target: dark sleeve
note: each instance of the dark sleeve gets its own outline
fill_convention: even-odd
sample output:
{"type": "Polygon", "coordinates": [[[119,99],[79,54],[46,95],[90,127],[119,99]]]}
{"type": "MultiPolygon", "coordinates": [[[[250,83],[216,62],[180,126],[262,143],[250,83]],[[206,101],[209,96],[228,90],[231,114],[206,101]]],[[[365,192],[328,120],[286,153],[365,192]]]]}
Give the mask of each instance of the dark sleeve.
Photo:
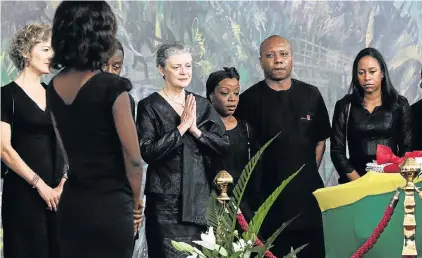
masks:
{"type": "Polygon", "coordinates": [[[255,123],[255,115],[257,110],[256,108],[257,104],[253,102],[258,98],[257,94],[259,93],[255,90],[255,95],[256,96],[251,97],[253,93],[251,88],[243,92],[239,97],[239,102],[234,114],[235,117],[246,121],[250,124],[251,124],[256,130],[257,126],[255,123]]]}
{"type": "Polygon", "coordinates": [[[247,120],[248,109],[248,105],[246,103],[246,98],[245,93],[242,93],[239,97],[239,101],[237,107],[235,111],[234,116],[242,120],[247,120]]]}
{"type": "Polygon", "coordinates": [[[331,146],[330,151],[333,164],[340,176],[349,173],[353,172],[354,168],[346,156],[346,128],[347,110],[349,106],[349,102],[345,103],[338,101],[335,106],[332,124],[331,146]]]}
{"type": "Polygon", "coordinates": [[[412,133],[413,131],[412,138],[412,143],[413,141],[412,148],[414,150],[422,150],[422,123],[419,121],[418,117],[422,117],[422,100],[411,106],[412,110],[412,133]]]}
{"type": "Polygon", "coordinates": [[[132,115],[135,121],[135,101],[131,94],[129,94],[130,103],[132,114],[132,115]]]}
{"type": "Polygon", "coordinates": [[[200,131],[201,129],[201,136],[197,139],[201,145],[208,147],[213,153],[222,156],[228,152],[230,145],[228,136],[226,132],[225,127],[219,115],[214,109],[209,102],[206,102],[207,107],[206,108],[206,114],[204,120],[204,122],[197,126],[200,131]]]}
{"type": "Polygon", "coordinates": [[[407,152],[411,151],[412,149],[412,115],[410,106],[407,99],[403,96],[399,96],[400,111],[400,129],[398,139],[399,146],[398,147],[398,153],[401,157],[402,156],[407,152]]]}
{"type": "Polygon", "coordinates": [[[117,98],[121,94],[126,91],[127,92],[132,88],[131,81],[123,77],[113,77],[109,80],[110,84],[107,88],[108,90],[108,101],[111,105],[112,106],[117,98]]]}
{"type": "Polygon", "coordinates": [[[12,97],[9,90],[7,88],[3,87],[1,89],[1,121],[10,124],[12,123],[13,115],[13,102],[12,97]]]}
{"type": "Polygon", "coordinates": [[[139,136],[140,144],[141,154],[146,163],[151,164],[158,162],[167,155],[178,147],[183,144],[182,137],[177,127],[173,130],[166,133],[161,137],[157,135],[157,132],[153,122],[155,118],[152,112],[148,111],[146,106],[142,101],[138,103],[138,109],[136,123],[139,136]]]}
{"type": "Polygon", "coordinates": [[[330,137],[331,133],[331,129],[329,117],[327,109],[324,101],[322,96],[318,90],[317,109],[315,117],[315,125],[314,129],[315,135],[315,139],[317,142],[325,140],[330,137]]]}

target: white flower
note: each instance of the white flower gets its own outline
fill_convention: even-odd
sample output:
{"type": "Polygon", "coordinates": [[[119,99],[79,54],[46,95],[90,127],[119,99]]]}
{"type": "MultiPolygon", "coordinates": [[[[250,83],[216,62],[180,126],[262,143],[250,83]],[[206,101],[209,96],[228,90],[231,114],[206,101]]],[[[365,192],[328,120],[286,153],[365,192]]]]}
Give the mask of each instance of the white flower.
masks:
{"type": "Polygon", "coordinates": [[[191,241],[210,250],[214,250],[214,248],[216,244],[216,239],[213,231],[213,227],[209,227],[209,231],[206,234],[202,233],[201,236],[202,241],[191,241]]]}
{"type": "Polygon", "coordinates": [[[193,254],[186,257],[187,258],[197,258],[198,256],[198,254],[197,253],[193,253],[193,254]]]}
{"type": "Polygon", "coordinates": [[[253,241],[249,240],[246,242],[245,243],[244,239],[240,239],[237,243],[233,242],[233,248],[235,252],[243,252],[245,253],[240,256],[242,258],[249,258],[251,254],[251,252],[249,251],[244,251],[246,250],[251,247],[252,247],[252,242],[253,241]]]}
{"type": "Polygon", "coordinates": [[[233,248],[235,252],[242,251],[243,251],[247,248],[252,247],[252,242],[253,241],[249,240],[246,242],[245,243],[244,239],[241,239],[236,243],[237,242],[233,242],[233,248]]]}
{"type": "Polygon", "coordinates": [[[213,227],[209,227],[209,231],[205,234],[202,233],[201,236],[202,241],[192,241],[192,242],[201,246],[207,249],[212,251],[214,250],[218,250],[220,255],[224,256],[224,257],[228,256],[228,254],[226,250],[222,247],[217,244],[216,243],[216,239],[213,231],[213,227]]]}

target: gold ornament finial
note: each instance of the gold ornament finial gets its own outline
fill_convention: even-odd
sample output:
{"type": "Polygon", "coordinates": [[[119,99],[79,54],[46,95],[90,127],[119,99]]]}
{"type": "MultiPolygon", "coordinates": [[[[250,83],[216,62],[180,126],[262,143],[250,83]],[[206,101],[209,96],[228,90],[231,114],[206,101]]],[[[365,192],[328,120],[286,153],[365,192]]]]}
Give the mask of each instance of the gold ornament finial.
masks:
{"type": "Polygon", "coordinates": [[[233,183],[233,177],[225,170],[221,170],[216,176],[214,181],[218,186],[218,187],[221,192],[219,197],[217,197],[217,200],[224,202],[230,200],[230,198],[227,194],[228,186],[229,183],[233,183]]]}
{"type": "Polygon", "coordinates": [[[399,166],[400,170],[400,174],[404,177],[408,185],[411,181],[412,183],[419,173],[421,169],[421,165],[418,163],[417,163],[416,159],[412,158],[408,158],[399,166]]]}

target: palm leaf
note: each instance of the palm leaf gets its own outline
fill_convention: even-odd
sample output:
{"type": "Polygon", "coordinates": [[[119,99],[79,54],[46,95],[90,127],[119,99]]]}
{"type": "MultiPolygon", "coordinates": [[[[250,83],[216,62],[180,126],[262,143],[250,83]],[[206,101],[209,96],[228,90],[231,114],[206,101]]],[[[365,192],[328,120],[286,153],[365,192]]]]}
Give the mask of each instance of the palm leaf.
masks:
{"type": "Polygon", "coordinates": [[[225,215],[224,217],[225,211],[225,207],[218,202],[216,198],[217,198],[217,194],[213,191],[212,191],[206,215],[207,225],[212,227],[214,228],[214,232],[216,232],[216,240],[217,244],[222,245],[224,245],[224,242],[222,240],[226,239],[228,234],[232,234],[232,232],[229,232],[230,225],[229,221],[227,221],[225,215]]]}
{"type": "MultiPolygon", "coordinates": [[[[298,215],[288,221],[282,224],[282,226],[277,229],[267,240],[265,244],[265,246],[264,250],[268,250],[272,245],[272,244],[279,235],[292,221],[298,217],[298,215]]],[[[260,254],[260,257],[263,258],[265,254],[265,251],[264,252],[263,254],[260,254]]]]}
{"type": "Polygon", "coordinates": [[[282,191],[287,185],[301,170],[304,166],[304,164],[299,170],[290,176],[281,183],[281,185],[276,188],[273,192],[260,207],[250,222],[248,226],[247,232],[244,232],[244,237],[245,241],[251,240],[254,241],[254,238],[258,233],[263,222],[265,217],[273,204],[275,202],[279,195],[282,191]]]}
{"type": "MultiPolygon", "coordinates": [[[[266,148],[271,144],[273,140],[279,136],[280,132],[275,136],[263,145],[260,149],[252,158],[247,164],[243,170],[237,183],[233,190],[234,199],[232,197],[227,208],[227,212],[225,215],[227,221],[231,221],[231,225],[227,229],[231,232],[235,231],[236,222],[236,218],[238,211],[238,207],[239,207],[248,182],[255,167],[258,163],[259,159],[266,148]]],[[[231,249],[231,244],[233,241],[233,234],[226,239],[225,247],[231,249]]]]}
{"type": "Polygon", "coordinates": [[[283,257],[286,258],[296,258],[296,254],[297,254],[307,246],[309,244],[304,244],[306,245],[303,245],[291,252],[285,256],[283,257]]]}
{"type": "Polygon", "coordinates": [[[210,200],[207,208],[207,212],[206,216],[207,224],[208,226],[212,226],[216,232],[218,225],[219,227],[219,221],[223,211],[222,205],[218,205],[216,202],[217,194],[213,191],[212,191],[210,200]]]}

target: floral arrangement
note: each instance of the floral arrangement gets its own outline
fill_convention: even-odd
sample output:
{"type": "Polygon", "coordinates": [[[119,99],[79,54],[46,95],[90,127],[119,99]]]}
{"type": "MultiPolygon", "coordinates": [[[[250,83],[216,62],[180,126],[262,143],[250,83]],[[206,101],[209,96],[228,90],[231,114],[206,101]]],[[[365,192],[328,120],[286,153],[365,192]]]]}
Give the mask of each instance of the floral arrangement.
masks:
{"type": "MultiPolygon", "coordinates": [[[[208,232],[201,234],[201,240],[193,241],[194,244],[198,245],[198,248],[186,243],[173,241],[171,242],[174,248],[182,252],[186,253],[188,258],[220,258],[224,257],[233,258],[248,258],[254,253],[258,257],[276,257],[268,254],[273,242],[283,230],[294,218],[284,224],[279,228],[266,240],[264,244],[257,238],[259,230],[269,210],[279,195],[289,182],[299,173],[301,169],[293,174],[281,183],[259,208],[252,219],[247,226],[246,231],[241,234],[236,230],[237,217],[242,214],[239,207],[248,182],[255,167],[264,151],[278,135],[278,134],[266,143],[252,158],[247,164],[243,170],[239,179],[233,190],[233,196],[230,200],[226,202],[219,200],[216,192],[212,191],[209,206],[207,212],[207,216],[208,232]]],[[[297,256],[295,255],[307,245],[303,245],[285,256],[285,258],[292,258],[297,256]]]]}

